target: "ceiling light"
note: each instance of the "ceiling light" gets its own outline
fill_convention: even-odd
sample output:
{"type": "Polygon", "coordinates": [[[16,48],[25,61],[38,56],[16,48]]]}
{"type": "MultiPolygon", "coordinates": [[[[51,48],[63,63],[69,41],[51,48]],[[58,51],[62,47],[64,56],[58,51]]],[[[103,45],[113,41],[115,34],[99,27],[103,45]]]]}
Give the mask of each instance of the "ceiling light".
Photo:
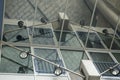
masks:
{"type": "Polygon", "coordinates": [[[111,68],[111,73],[115,76],[117,76],[120,72],[120,70],[116,68],[112,69],[111,68]]]}
{"type": "Polygon", "coordinates": [[[23,51],[19,54],[20,58],[25,59],[28,57],[28,52],[23,51]]]}
{"type": "Polygon", "coordinates": [[[47,24],[47,20],[43,17],[42,16],[41,21],[42,23],[47,24]]]}
{"type": "Polygon", "coordinates": [[[20,41],[25,40],[23,36],[19,35],[16,36],[17,41],[20,41]]]}
{"type": "Polygon", "coordinates": [[[108,37],[109,33],[107,29],[103,29],[102,31],[105,35],[106,37],[107,35],[108,37]]]}
{"type": "Polygon", "coordinates": [[[19,28],[25,27],[24,26],[24,22],[22,21],[18,21],[18,24],[19,28]]]}
{"type": "Polygon", "coordinates": [[[54,73],[57,77],[58,76],[62,74],[62,69],[59,67],[55,67],[54,73]]]}

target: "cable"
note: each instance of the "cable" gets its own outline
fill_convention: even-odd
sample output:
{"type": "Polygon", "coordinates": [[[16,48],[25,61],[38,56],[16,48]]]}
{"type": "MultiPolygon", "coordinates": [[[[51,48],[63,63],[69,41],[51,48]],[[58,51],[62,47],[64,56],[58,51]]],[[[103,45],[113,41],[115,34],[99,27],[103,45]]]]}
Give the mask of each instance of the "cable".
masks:
{"type": "Polygon", "coordinates": [[[119,65],[120,65],[119,63],[117,64],[112,67],[110,67],[101,73],[99,74],[101,75],[111,70],[112,69],[113,69],[119,65]]]}
{"type": "Polygon", "coordinates": [[[66,0],[66,4],[64,13],[63,17],[63,21],[61,31],[60,33],[59,44],[58,44],[60,48],[60,44],[62,36],[63,30],[65,19],[65,17],[68,5],[68,0],[66,0]]]}
{"type": "MultiPolygon", "coordinates": [[[[72,73],[79,76],[83,78],[85,78],[85,76],[83,76],[83,75],[73,71],[62,66],[60,66],[60,65],[45,59],[39,56],[33,55],[32,53],[28,52],[27,51],[28,55],[30,55],[34,57],[42,60],[48,63],[58,67],[72,73]]],[[[25,51],[24,50],[14,46],[6,42],[3,41],[1,42],[11,47],[20,51],[27,52],[25,51]]]]}
{"type": "Polygon", "coordinates": [[[85,48],[87,45],[88,40],[90,33],[90,28],[92,25],[93,20],[96,8],[97,4],[97,1],[99,0],[96,0],[95,3],[92,15],[89,28],[88,30],[87,39],[86,37],[85,48]]]}

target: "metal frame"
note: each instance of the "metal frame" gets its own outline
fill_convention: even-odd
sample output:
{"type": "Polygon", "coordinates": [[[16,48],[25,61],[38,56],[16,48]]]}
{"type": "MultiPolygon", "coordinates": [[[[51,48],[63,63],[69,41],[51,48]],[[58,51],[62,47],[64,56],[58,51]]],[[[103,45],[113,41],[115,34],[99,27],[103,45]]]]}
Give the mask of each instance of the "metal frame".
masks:
{"type": "MultiPolygon", "coordinates": [[[[85,32],[88,31],[88,35],[86,40],[85,45],[83,44],[82,39],[81,41],[76,31],[83,31],[80,29],[83,29],[79,26],[76,26],[75,28],[75,26],[71,24],[71,27],[77,38],[77,39],[81,45],[82,48],[77,48],[66,46],[60,46],[60,43],[62,36],[64,24],[64,20],[63,19],[62,27],[60,35],[60,38],[58,42],[57,41],[56,37],[54,33],[54,28],[53,30],[52,25],[50,24],[51,26],[47,27],[43,26],[40,25],[41,24],[40,22],[36,22],[34,21],[36,17],[37,6],[37,2],[35,6],[34,20],[32,22],[28,21],[24,21],[26,25],[30,27],[30,26],[34,26],[32,28],[34,29],[35,27],[40,28],[39,25],[41,26],[41,27],[46,28],[50,28],[52,31],[54,37],[53,37],[55,45],[50,45],[34,44],[32,42],[32,35],[29,34],[29,29],[27,28],[28,35],[29,39],[29,43],[19,43],[7,42],[16,46],[26,46],[31,48],[31,52],[33,53],[30,53],[34,55],[34,48],[40,48],[49,49],[53,49],[57,50],[59,56],[62,60],[65,66],[65,62],[64,61],[60,50],[62,49],[66,50],[79,51],[84,51],[83,55],[84,54],[86,54],[88,58],[88,59],[92,60],[91,56],[90,56],[89,52],[97,52],[104,53],[104,52],[109,54],[111,58],[112,58],[114,62],[118,63],[118,62],[114,56],[113,56],[112,52],[119,53],[118,51],[120,51],[120,50],[112,50],[107,48],[107,47],[102,40],[95,30],[97,29],[93,28],[92,28],[92,24],[94,15],[94,13],[96,9],[97,1],[99,0],[96,0],[94,7],[94,8],[91,19],[90,24],[91,25],[87,27],[89,28],[85,27],[82,28],[86,28],[88,29],[85,29],[85,32]],[[105,49],[91,48],[86,48],[87,40],[88,42],[89,33],[90,33],[93,32],[96,34],[97,34],[97,35],[100,40],[102,44],[105,49]],[[90,29],[94,29],[92,30],[90,29]]],[[[16,23],[20,20],[5,19],[4,22],[4,24],[9,24],[16,25],[16,23]]],[[[35,57],[32,57],[33,65],[34,73],[35,73],[34,76],[36,79],[37,75],[45,75],[43,74],[37,74],[35,71],[34,58],[35,57]]],[[[65,10],[65,14],[66,13],[68,5],[68,0],[66,0],[65,10]]],[[[114,35],[116,35],[117,26],[119,23],[119,21],[117,25],[116,24],[116,29],[114,35]]],[[[67,72],[66,76],[67,74],[70,80],[70,78],[68,72],[67,72]]],[[[113,36],[112,42],[113,42],[115,37],[113,36]]],[[[51,75],[50,73],[49,75],[51,75]]],[[[65,18],[65,15],[64,16],[65,18]]],[[[112,43],[111,44],[112,46],[112,43]]],[[[66,66],[65,67],[66,69],[66,66]]]]}
{"type": "MultiPolygon", "coordinates": [[[[35,55],[34,50],[34,48],[42,49],[46,49],[47,51],[47,49],[52,50],[56,50],[58,55],[60,59],[62,59],[64,66],[65,66],[65,64],[60,54],[61,54],[58,48],[52,48],[40,47],[34,46],[36,47],[31,47],[32,49],[31,50],[33,55],[35,55]]],[[[42,73],[37,73],[35,70],[35,65],[34,67],[34,71],[36,75],[44,75],[49,76],[47,75],[51,76],[49,75],[54,76],[54,74],[50,74],[46,73],[48,74],[42,73]]],[[[66,74],[62,74],[61,76],[68,76],[66,74]]],[[[34,60],[36,58],[33,58],[33,62],[34,60]]],[[[35,64],[34,62],[33,66],[35,64]]],[[[65,68],[66,68],[67,67],[65,67],[65,68]]]]}
{"type": "MultiPolygon", "coordinates": [[[[120,51],[120,50],[111,50],[110,52],[108,48],[107,48],[102,40],[98,34],[94,31],[90,30],[91,33],[91,31],[95,33],[96,33],[99,38],[102,42],[102,45],[106,48],[104,49],[90,48],[86,48],[83,44],[81,40],[80,40],[78,35],[77,35],[76,31],[80,31],[79,30],[81,31],[81,29],[78,25],[78,27],[74,27],[74,25],[71,25],[71,26],[73,30],[74,33],[75,31],[75,34],[80,44],[82,45],[83,49],[77,48],[79,49],[71,47],[67,46],[69,47],[64,46],[60,46],[59,48],[58,43],[57,41],[53,30],[52,25],[50,27],[46,27],[46,28],[50,28],[52,31],[54,35],[54,39],[55,45],[43,45],[39,44],[41,45],[33,44],[31,43],[33,42],[27,43],[19,43],[7,42],[10,43],[17,46],[17,45],[21,46],[19,45],[24,46],[30,46],[28,47],[33,46],[45,47],[50,48],[50,47],[63,49],[72,50],[79,50],[77,51],[81,50],[86,52],[87,56],[89,56],[88,53],[89,50],[92,50],[90,51],[95,50],[99,52],[100,49],[100,53],[102,51],[107,51],[108,53],[111,52],[116,52],[120,51]]],[[[15,20],[11,20],[5,19],[5,24],[12,24],[16,25],[16,24],[18,20],[17,21],[15,20]]],[[[26,22],[26,23],[29,27],[30,24],[29,23],[31,22],[27,21],[26,22]]],[[[114,58],[114,56],[110,54],[113,58],[114,58]]],[[[31,42],[30,34],[29,36],[31,42]]],[[[35,24],[39,24],[41,23],[37,23],[35,24]]],[[[92,29],[97,30],[95,28],[92,29]]],[[[85,31],[86,33],[86,28],[85,31]]],[[[37,27],[36,25],[35,27],[37,27]]],[[[28,33],[29,34],[29,31],[28,33]]],[[[89,58],[90,60],[90,57],[89,58]]]]}

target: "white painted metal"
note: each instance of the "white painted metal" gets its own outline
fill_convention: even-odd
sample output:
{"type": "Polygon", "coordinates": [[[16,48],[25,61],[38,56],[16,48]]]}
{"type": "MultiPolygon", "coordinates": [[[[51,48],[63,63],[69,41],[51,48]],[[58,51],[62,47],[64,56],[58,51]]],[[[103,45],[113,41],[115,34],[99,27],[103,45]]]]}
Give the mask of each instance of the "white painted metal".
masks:
{"type": "Polygon", "coordinates": [[[100,75],[95,66],[91,60],[82,60],[81,66],[80,70],[82,70],[86,77],[85,80],[100,80],[100,75]]]}

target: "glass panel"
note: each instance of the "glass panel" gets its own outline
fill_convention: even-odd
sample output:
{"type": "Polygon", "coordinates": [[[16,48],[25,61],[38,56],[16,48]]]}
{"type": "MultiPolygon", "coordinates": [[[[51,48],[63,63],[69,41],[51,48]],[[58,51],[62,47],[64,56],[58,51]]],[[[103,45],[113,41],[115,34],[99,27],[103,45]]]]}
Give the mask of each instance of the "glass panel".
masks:
{"type": "Polygon", "coordinates": [[[90,9],[86,6],[87,2],[87,0],[81,1],[77,0],[71,1],[68,0],[68,4],[66,4],[67,6],[66,14],[68,17],[70,21],[70,22],[80,24],[82,26],[88,25],[87,26],[90,24],[91,14],[93,10],[93,7],[92,10],[90,9]]]}
{"type": "Polygon", "coordinates": [[[79,72],[80,63],[82,59],[87,59],[86,55],[82,52],[78,51],[73,51],[61,50],[62,55],[67,68],[74,71],[79,72]]]}
{"type": "MultiPolygon", "coordinates": [[[[109,49],[111,44],[112,38],[113,35],[104,35],[99,33],[100,36],[104,42],[107,47],[108,47],[109,49]]],[[[120,41],[117,37],[117,35],[114,41],[111,49],[120,49],[120,41]]]]}
{"type": "MultiPolygon", "coordinates": [[[[81,46],[74,32],[65,32],[65,30],[62,34],[61,42],[61,46],[65,46],[76,47],[78,48],[79,46],[81,49],[81,46]]],[[[59,41],[60,31],[55,31],[55,35],[56,35],[58,41],[59,41]]]]}
{"type": "MultiPolygon", "coordinates": [[[[100,40],[96,34],[94,33],[90,33],[89,36],[87,44],[88,49],[89,48],[104,48],[100,40]]],[[[78,30],[77,34],[78,34],[80,39],[81,39],[84,44],[85,44],[87,36],[88,33],[86,32],[79,32],[78,30]]]]}
{"type": "Polygon", "coordinates": [[[53,37],[54,39],[53,35],[52,30],[48,28],[34,28],[33,39],[32,40],[33,44],[41,44],[50,45],[54,45],[55,44],[54,41],[53,37]]]}
{"type": "MultiPolygon", "coordinates": [[[[109,70],[111,66],[112,67],[116,65],[116,64],[113,60],[108,53],[92,52],[89,52],[91,57],[92,57],[93,61],[94,64],[99,72],[100,73],[101,73],[107,70],[108,68],[109,70]]],[[[113,75],[110,70],[105,73],[101,75],[105,76],[113,76],[113,75]]],[[[116,67],[116,68],[120,68],[118,67],[120,66],[116,67]]]]}
{"type": "MultiPolygon", "coordinates": [[[[35,48],[34,51],[35,55],[39,56],[45,59],[60,65],[63,66],[63,63],[59,56],[57,51],[55,50],[57,49],[43,49],[35,48]]],[[[41,73],[53,73],[53,72],[55,68],[55,66],[44,61],[39,59],[35,58],[35,64],[36,72],[41,73]]]]}
{"type": "Polygon", "coordinates": [[[98,62],[113,62],[113,61],[109,54],[107,53],[94,52],[89,52],[91,57],[92,57],[93,61],[98,62]]]}
{"type": "Polygon", "coordinates": [[[113,53],[113,54],[119,63],[120,63],[120,53],[113,53]]]}
{"type": "Polygon", "coordinates": [[[25,20],[33,20],[33,14],[35,11],[35,5],[34,0],[21,0],[23,1],[19,0],[12,0],[10,1],[6,0],[5,9],[5,18],[12,19],[25,20]]]}
{"type": "MultiPolygon", "coordinates": [[[[39,20],[40,20],[41,17],[44,17],[46,20],[51,21],[57,21],[58,17],[58,13],[60,12],[64,12],[66,1],[67,0],[61,0],[63,1],[59,0],[38,0],[37,3],[38,7],[37,5],[38,10],[37,8],[37,14],[36,19],[39,20]]],[[[34,0],[32,0],[32,1],[33,1],[34,0]]]]}
{"type": "Polygon", "coordinates": [[[9,25],[5,24],[4,27],[4,32],[2,33],[4,33],[3,37],[3,41],[14,42],[18,42],[29,43],[28,32],[27,34],[27,29],[23,28],[19,28],[18,26],[14,25],[9,25]]]}
{"type": "MultiPolygon", "coordinates": [[[[32,59],[31,56],[28,56],[28,57],[24,59],[20,58],[20,56],[19,56],[21,52],[11,47],[5,46],[3,46],[2,49],[1,61],[0,66],[0,72],[3,73],[27,73],[25,74],[29,73],[33,73],[32,59]]],[[[18,47],[26,51],[29,51],[30,49],[26,47],[18,47]]]]}

